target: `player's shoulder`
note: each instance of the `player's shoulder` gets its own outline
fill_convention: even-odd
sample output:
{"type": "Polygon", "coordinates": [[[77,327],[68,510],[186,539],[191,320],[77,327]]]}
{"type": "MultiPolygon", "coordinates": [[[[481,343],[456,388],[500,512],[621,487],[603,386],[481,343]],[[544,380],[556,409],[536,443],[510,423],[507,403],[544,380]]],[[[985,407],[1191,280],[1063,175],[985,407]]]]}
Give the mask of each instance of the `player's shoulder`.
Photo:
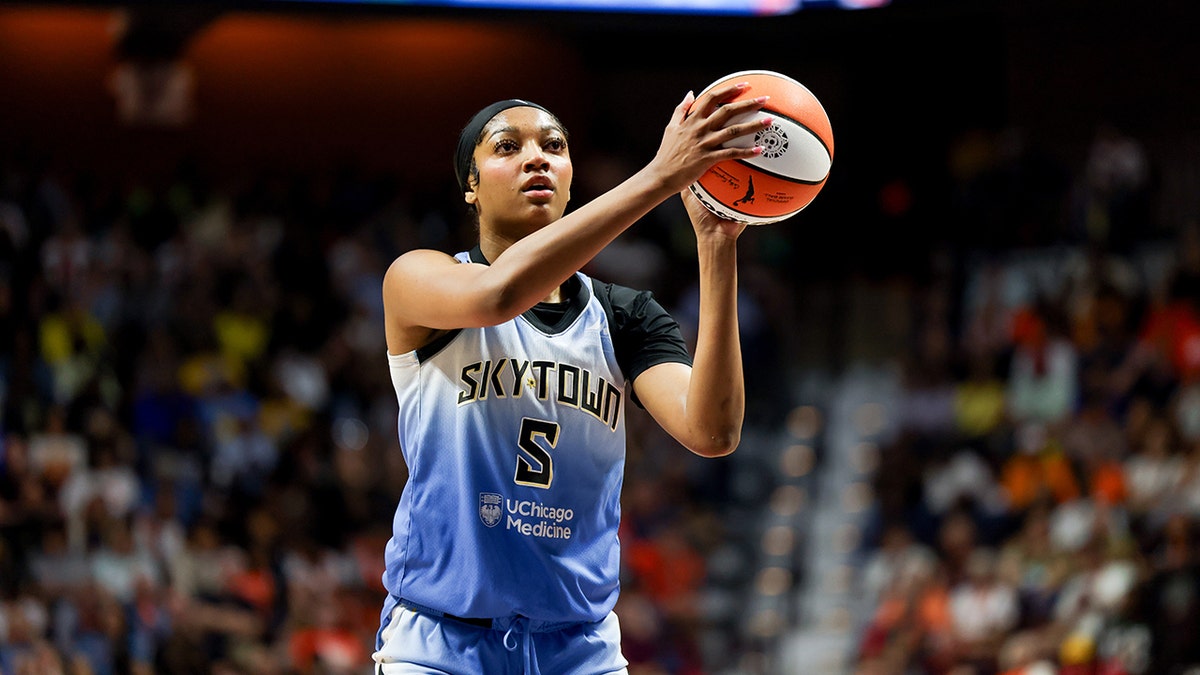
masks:
{"type": "Polygon", "coordinates": [[[620,323],[624,323],[633,318],[644,318],[648,311],[655,313],[663,311],[655,300],[652,291],[634,288],[614,283],[592,279],[591,283],[595,295],[610,317],[620,323]]]}
{"type": "Polygon", "coordinates": [[[428,264],[445,264],[456,263],[459,261],[453,256],[443,251],[432,249],[412,249],[401,254],[394,259],[390,268],[428,264]]]}
{"type": "Polygon", "coordinates": [[[593,289],[597,296],[610,303],[614,306],[628,306],[645,301],[653,297],[651,291],[638,289],[592,278],[591,283],[593,289]]]}
{"type": "Polygon", "coordinates": [[[384,279],[385,285],[391,280],[396,280],[415,275],[422,275],[446,266],[459,264],[458,260],[453,256],[441,251],[430,249],[413,249],[396,257],[386,270],[384,279]]]}

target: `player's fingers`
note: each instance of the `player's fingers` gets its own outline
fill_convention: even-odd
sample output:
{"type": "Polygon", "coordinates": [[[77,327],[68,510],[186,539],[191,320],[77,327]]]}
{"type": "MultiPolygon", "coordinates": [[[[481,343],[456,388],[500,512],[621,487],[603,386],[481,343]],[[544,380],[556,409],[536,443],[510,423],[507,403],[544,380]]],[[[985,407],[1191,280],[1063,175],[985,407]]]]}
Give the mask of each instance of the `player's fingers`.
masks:
{"type": "Polygon", "coordinates": [[[711,155],[716,163],[717,162],[733,159],[749,159],[761,155],[764,149],[762,146],[755,145],[750,147],[726,147],[713,151],[711,155]]]}
{"type": "Polygon", "coordinates": [[[693,91],[689,90],[681,102],[677,106],[673,113],[672,119],[672,123],[678,124],[684,120],[689,115],[695,99],[693,91]]]}
{"type": "Polygon", "coordinates": [[[711,122],[716,126],[723,126],[728,120],[747,113],[762,109],[769,100],[770,96],[760,96],[755,98],[742,101],[737,101],[720,106],[709,118],[711,122]]]}
{"type": "Polygon", "coordinates": [[[751,135],[771,126],[774,120],[772,116],[757,117],[749,121],[724,127],[714,133],[712,137],[712,143],[719,145],[729,142],[740,137],[751,135]]]}
{"type": "Polygon", "coordinates": [[[723,104],[750,87],[749,82],[738,82],[724,85],[713,89],[698,98],[697,105],[693,105],[694,111],[707,118],[723,104]]]}

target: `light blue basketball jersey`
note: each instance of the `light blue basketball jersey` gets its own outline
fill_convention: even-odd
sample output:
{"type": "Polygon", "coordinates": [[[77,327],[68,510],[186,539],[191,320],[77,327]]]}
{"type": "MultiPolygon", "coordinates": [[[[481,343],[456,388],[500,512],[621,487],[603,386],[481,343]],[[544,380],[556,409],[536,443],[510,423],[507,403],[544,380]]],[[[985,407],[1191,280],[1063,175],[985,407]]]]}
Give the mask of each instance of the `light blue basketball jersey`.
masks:
{"type": "Polygon", "coordinates": [[[620,494],[625,454],[625,380],[614,353],[608,318],[587,277],[579,273],[575,307],[554,327],[545,326],[529,312],[497,326],[456,330],[420,350],[387,357],[399,404],[398,437],[410,474],[394,518],[393,535],[386,548],[384,583],[390,595],[383,610],[384,624],[400,599],[462,617],[496,618],[518,615],[545,622],[599,621],[608,615],[618,598],[620,494]]]}

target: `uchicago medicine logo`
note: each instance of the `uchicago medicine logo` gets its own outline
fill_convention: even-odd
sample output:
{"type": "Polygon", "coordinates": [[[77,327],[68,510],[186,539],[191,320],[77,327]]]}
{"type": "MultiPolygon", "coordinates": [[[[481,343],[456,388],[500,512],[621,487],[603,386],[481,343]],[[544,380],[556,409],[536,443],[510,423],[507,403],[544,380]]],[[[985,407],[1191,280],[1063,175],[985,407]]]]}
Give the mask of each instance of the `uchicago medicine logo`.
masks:
{"type": "Polygon", "coordinates": [[[549,506],[536,501],[508,499],[497,493],[480,492],[478,511],[482,523],[489,528],[494,528],[504,520],[505,529],[528,537],[571,540],[573,532],[570,524],[575,517],[574,509],[549,506]]]}
{"type": "Polygon", "coordinates": [[[489,528],[494,527],[499,523],[502,517],[502,508],[503,496],[497,493],[483,492],[479,494],[479,515],[483,523],[489,528]]]}

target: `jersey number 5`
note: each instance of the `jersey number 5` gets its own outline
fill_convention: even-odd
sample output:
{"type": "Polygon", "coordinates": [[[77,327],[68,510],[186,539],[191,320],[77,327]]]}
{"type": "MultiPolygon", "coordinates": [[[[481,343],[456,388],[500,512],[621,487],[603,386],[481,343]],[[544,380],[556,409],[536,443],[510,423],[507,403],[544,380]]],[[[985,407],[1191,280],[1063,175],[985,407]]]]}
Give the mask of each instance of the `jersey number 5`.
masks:
{"type": "Polygon", "coordinates": [[[556,445],[560,427],[557,423],[530,418],[523,418],[518,443],[517,463],[514,479],[516,484],[542,488],[549,488],[553,479],[553,465],[549,451],[536,441],[540,436],[551,449],[556,445]]]}

